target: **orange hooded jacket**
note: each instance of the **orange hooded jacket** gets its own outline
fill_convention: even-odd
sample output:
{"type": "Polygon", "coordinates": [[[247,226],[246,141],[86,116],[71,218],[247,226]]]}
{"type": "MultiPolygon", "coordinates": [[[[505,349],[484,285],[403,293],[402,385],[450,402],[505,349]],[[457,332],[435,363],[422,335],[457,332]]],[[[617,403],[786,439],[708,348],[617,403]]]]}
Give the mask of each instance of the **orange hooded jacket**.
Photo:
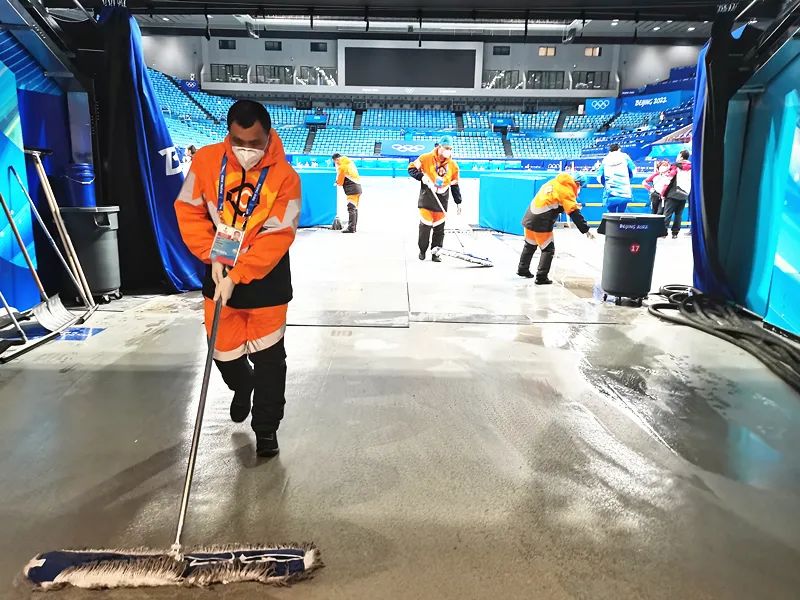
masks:
{"type": "MultiPolygon", "coordinates": [[[[291,300],[292,292],[288,250],[295,238],[301,207],[300,178],[286,159],[282,143],[275,130],[270,130],[267,152],[257,165],[245,172],[234,155],[229,139],[200,149],[193,158],[191,168],[175,203],[175,208],[182,238],[192,253],[202,261],[210,265],[210,253],[215,234],[216,224],[220,222],[242,229],[245,211],[255,189],[262,169],[268,169],[258,203],[246,223],[244,238],[238,261],[227,275],[237,284],[229,303],[232,308],[254,308],[284,304],[291,300]],[[222,213],[218,212],[218,189],[223,156],[227,156],[222,213]]],[[[213,297],[214,285],[208,267],[202,291],[206,297],[213,297]]]]}
{"type": "Polygon", "coordinates": [[[567,173],[561,173],[554,178],[542,185],[535,197],[528,207],[522,222],[524,228],[534,232],[552,232],[560,213],[564,212],[569,215],[581,233],[586,233],[590,228],[581,213],[577,198],[579,186],[575,179],[567,173]]]}
{"type": "Polygon", "coordinates": [[[360,176],[356,166],[351,158],[344,156],[340,156],[338,160],[336,186],[342,186],[346,195],[359,195],[363,192],[360,183],[360,176]]]}

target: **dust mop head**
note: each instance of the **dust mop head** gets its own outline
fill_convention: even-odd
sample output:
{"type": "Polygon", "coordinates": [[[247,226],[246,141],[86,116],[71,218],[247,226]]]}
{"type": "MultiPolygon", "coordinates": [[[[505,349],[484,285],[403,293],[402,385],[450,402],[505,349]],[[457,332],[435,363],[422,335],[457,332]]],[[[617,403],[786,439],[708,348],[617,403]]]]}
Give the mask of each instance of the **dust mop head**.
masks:
{"type": "Polygon", "coordinates": [[[204,586],[242,582],[254,582],[277,585],[285,585],[310,577],[314,570],[322,566],[318,549],[312,545],[290,546],[219,546],[200,548],[185,552],[180,561],[167,553],[144,549],[132,551],[108,550],[57,551],[40,554],[30,561],[23,571],[25,579],[38,588],[53,589],[69,586],[91,589],[133,587],[178,586],[204,586]]]}
{"type": "Polygon", "coordinates": [[[476,256],[472,254],[439,247],[432,248],[432,254],[439,256],[445,256],[459,259],[469,263],[475,264],[486,267],[493,267],[493,263],[488,258],[476,256]]]}

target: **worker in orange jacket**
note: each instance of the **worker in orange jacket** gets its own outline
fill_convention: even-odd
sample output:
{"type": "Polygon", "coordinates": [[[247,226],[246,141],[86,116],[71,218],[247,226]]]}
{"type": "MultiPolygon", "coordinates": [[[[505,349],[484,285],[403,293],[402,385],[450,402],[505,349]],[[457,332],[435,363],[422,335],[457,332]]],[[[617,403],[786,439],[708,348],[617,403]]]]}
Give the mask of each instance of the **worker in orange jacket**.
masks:
{"type": "Polygon", "coordinates": [[[541,249],[541,253],[535,281],[539,285],[552,284],[549,273],[555,252],[553,233],[556,221],[561,213],[568,214],[581,233],[593,240],[594,236],[588,224],[580,211],[580,206],[576,200],[581,188],[588,184],[585,176],[578,173],[561,173],[553,179],[543,184],[527,209],[522,222],[524,230],[525,242],[518,267],[517,274],[522,277],[533,278],[534,276],[530,271],[530,264],[537,247],[541,249]]]}
{"type": "Polygon", "coordinates": [[[292,297],[289,249],[295,238],[301,207],[300,178],[287,161],[281,140],[271,125],[270,115],[264,106],[254,101],[242,100],[232,105],[227,115],[228,135],[224,141],[198,150],[175,205],[181,235],[189,250],[207,266],[203,287],[206,331],[210,334],[216,300],[222,302],[223,306],[214,352],[215,362],[225,382],[234,393],[229,412],[234,422],[243,422],[251,412],[258,456],[272,456],[280,452],[276,434],[284,413],[286,374],[284,339],[288,303],[292,297]],[[229,272],[217,254],[211,259],[216,234],[231,230],[231,239],[242,241],[238,256],[229,272]]]}
{"type": "MultiPolygon", "coordinates": [[[[451,191],[460,215],[462,198],[459,185],[459,166],[452,158],[453,138],[449,135],[444,135],[432,151],[420,156],[408,166],[408,175],[421,182],[418,203],[420,219],[418,244],[420,252],[419,259],[424,261],[429,244],[433,248],[441,248],[443,244],[446,212],[451,191]]],[[[432,257],[433,262],[441,262],[441,258],[435,252],[432,257]]]]}
{"type": "Polygon", "coordinates": [[[334,186],[342,186],[347,199],[347,207],[349,220],[348,225],[343,231],[343,233],[355,233],[356,231],[358,216],[358,207],[362,191],[358,170],[355,164],[350,158],[339,153],[334,153],[332,158],[336,166],[337,176],[334,186]]]}

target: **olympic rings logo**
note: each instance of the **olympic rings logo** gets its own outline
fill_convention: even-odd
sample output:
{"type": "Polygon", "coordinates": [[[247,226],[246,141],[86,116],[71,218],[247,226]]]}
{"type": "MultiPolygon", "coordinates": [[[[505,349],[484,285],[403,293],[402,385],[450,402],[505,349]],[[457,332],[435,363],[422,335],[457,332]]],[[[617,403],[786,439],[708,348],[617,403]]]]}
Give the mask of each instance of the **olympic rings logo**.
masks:
{"type": "Polygon", "coordinates": [[[398,144],[396,143],[391,146],[392,149],[401,152],[416,152],[424,150],[426,146],[419,144],[415,145],[407,144],[398,144]]]}
{"type": "Polygon", "coordinates": [[[604,109],[609,108],[610,104],[610,100],[606,99],[601,99],[599,100],[594,100],[590,103],[593,109],[604,109]]]}

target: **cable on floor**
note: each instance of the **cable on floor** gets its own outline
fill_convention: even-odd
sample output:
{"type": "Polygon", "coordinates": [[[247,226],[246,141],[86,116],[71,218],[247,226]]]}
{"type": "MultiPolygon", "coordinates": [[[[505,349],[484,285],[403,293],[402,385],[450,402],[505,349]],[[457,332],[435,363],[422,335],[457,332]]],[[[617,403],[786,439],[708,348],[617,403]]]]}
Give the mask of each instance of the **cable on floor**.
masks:
{"type": "Polygon", "coordinates": [[[753,313],[731,302],[711,297],[690,286],[680,285],[667,285],[660,288],[659,295],[664,297],[667,301],[652,303],[648,309],[651,314],[659,318],[673,323],[692,327],[729,342],[748,352],[759,360],[768,368],[800,393],[800,347],[791,341],[764,328],[762,319],[753,313]]]}

